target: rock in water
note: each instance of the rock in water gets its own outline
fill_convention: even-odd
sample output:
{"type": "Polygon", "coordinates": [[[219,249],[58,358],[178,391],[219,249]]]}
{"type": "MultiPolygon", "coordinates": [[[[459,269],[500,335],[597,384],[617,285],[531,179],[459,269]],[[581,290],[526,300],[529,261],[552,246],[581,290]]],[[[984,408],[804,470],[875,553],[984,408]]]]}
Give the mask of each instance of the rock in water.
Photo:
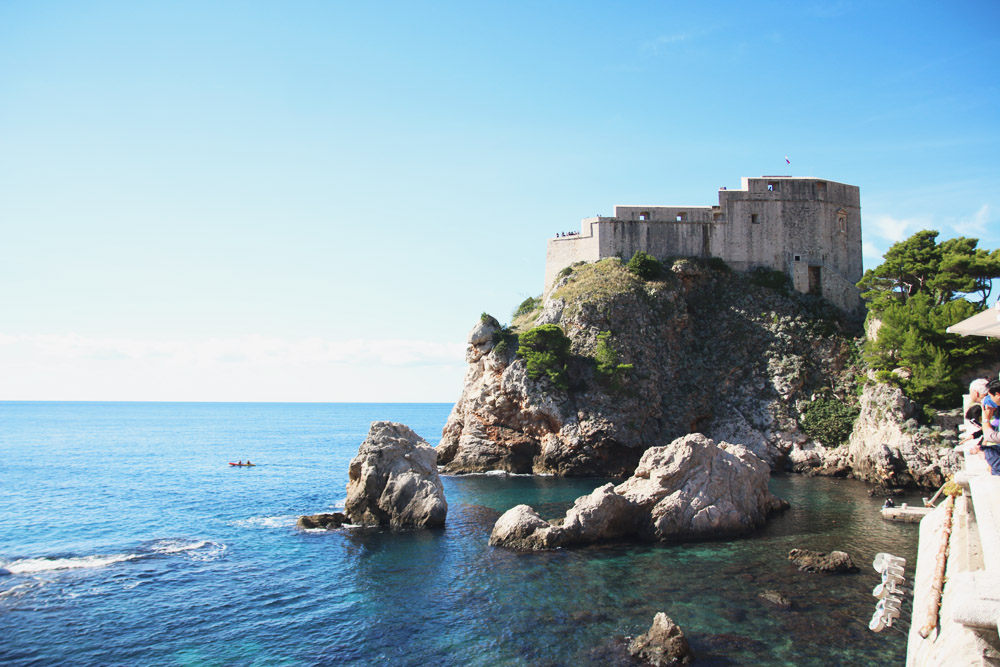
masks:
{"type": "Polygon", "coordinates": [[[770,471],[768,465],[743,446],[714,442],[699,433],[679,438],[668,446],[649,448],[640,461],[634,476],[618,486],[607,484],[577,499],[562,522],[548,523],[527,505],[520,505],[501,515],[490,536],[490,545],[524,549],[545,549],[626,537],[648,540],[707,538],[746,532],[763,524],[770,512],[787,507],[786,503],[769,492],[767,485],[770,471]]]}
{"type": "Polygon", "coordinates": [[[854,564],[852,559],[846,552],[836,551],[829,553],[800,549],[791,549],[787,558],[801,571],[810,572],[841,573],[852,573],[859,572],[859,568],[854,564]]]}
{"type": "Polygon", "coordinates": [[[772,589],[768,589],[758,593],[758,598],[762,599],[780,608],[790,608],[792,604],[791,600],[785,595],[778,591],[772,589]]]}
{"type": "Polygon", "coordinates": [[[631,641],[629,645],[629,651],[631,655],[657,667],[670,667],[690,664],[694,660],[694,655],[683,632],[668,616],[661,612],[655,615],[652,626],[648,631],[631,641]]]}
{"type": "Polygon", "coordinates": [[[437,471],[437,454],[433,448],[408,427],[402,424],[384,421],[372,422],[367,438],[360,446],[357,456],[350,463],[345,512],[352,522],[363,525],[387,525],[394,528],[443,526],[445,522],[447,509],[443,486],[437,471]]]}
{"type": "Polygon", "coordinates": [[[297,527],[305,529],[316,529],[321,528],[330,529],[339,527],[348,521],[347,517],[342,513],[336,512],[334,513],[324,513],[299,517],[297,523],[297,527]]]}

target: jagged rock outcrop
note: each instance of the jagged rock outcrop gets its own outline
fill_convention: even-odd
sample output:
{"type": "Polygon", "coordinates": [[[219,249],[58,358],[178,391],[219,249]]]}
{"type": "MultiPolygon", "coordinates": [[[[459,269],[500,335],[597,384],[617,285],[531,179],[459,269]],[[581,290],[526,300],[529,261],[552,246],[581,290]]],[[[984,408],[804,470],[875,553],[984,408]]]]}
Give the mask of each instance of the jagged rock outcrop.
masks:
{"type": "Polygon", "coordinates": [[[847,553],[842,551],[833,551],[829,553],[800,549],[791,549],[787,558],[801,571],[808,572],[839,573],[857,573],[859,569],[847,553]]]}
{"type": "Polygon", "coordinates": [[[446,522],[447,508],[443,487],[437,469],[437,452],[408,427],[402,424],[384,421],[372,422],[367,438],[360,446],[357,456],[350,462],[345,513],[352,523],[364,525],[387,525],[394,528],[441,526],[446,522]]]}
{"type": "Polygon", "coordinates": [[[646,663],[659,667],[677,667],[690,664],[695,657],[683,632],[675,622],[663,613],[659,611],[655,616],[652,625],[648,631],[630,642],[628,648],[630,654],[646,663]]]}
{"type": "Polygon", "coordinates": [[[646,450],[633,476],[618,486],[609,483],[578,499],[561,522],[549,523],[526,505],[519,505],[502,515],[495,525],[490,538],[490,545],[522,549],[548,549],[577,544],[585,544],[625,537],[646,540],[696,539],[743,533],[762,525],[770,513],[788,505],[768,491],[769,466],[742,445],[715,442],[700,434],[692,434],[678,439],[669,445],[646,450]]]}
{"type": "Polygon", "coordinates": [[[701,432],[715,439],[743,444],[772,467],[788,467],[791,453],[798,468],[822,467],[826,458],[816,454],[816,444],[799,428],[797,407],[819,391],[834,387],[834,397],[849,395],[848,339],[837,331],[840,326],[820,301],[799,295],[787,296],[752,283],[745,274],[735,274],[692,260],[675,261],[664,281],[645,282],[627,271],[619,260],[613,259],[575,268],[546,295],[541,308],[513,322],[520,332],[542,323],[556,323],[571,340],[567,390],[558,389],[547,378],[529,378],[524,360],[517,356],[517,340],[490,317],[477,324],[470,336],[464,389],[447,422],[438,451],[443,470],[453,473],[495,471],[573,475],[629,475],[647,449],[688,433],[701,432]],[[594,360],[601,332],[611,332],[610,342],[620,362],[634,367],[611,380],[597,372],[594,360]]]}
{"type": "Polygon", "coordinates": [[[329,529],[338,528],[349,521],[346,515],[339,512],[333,513],[322,513],[313,515],[301,516],[297,522],[297,527],[304,529],[329,529]]]}
{"type": "Polygon", "coordinates": [[[917,407],[903,395],[903,391],[894,385],[875,383],[866,386],[860,401],[861,410],[850,438],[847,455],[850,467],[856,477],[888,487],[920,486],[930,488],[940,487],[947,477],[962,469],[959,455],[953,448],[954,440],[942,437],[941,432],[926,427],[922,428],[916,422],[917,407]]]}

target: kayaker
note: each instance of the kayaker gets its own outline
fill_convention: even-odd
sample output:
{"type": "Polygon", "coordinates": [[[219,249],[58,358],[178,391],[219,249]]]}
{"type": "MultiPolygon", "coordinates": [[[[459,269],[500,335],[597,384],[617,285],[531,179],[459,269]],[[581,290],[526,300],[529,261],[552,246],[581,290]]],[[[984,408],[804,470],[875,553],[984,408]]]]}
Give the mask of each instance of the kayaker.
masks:
{"type": "Polygon", "coordinates": [[[242,460],[239,460],[237,464],[238,465],[243,465],[242,462],[242,460]]]}
{"type": "Polygon", "coordinates": [[[248,460],[246,464],[248,466],[252,465],[249,459],[248,460]]]}

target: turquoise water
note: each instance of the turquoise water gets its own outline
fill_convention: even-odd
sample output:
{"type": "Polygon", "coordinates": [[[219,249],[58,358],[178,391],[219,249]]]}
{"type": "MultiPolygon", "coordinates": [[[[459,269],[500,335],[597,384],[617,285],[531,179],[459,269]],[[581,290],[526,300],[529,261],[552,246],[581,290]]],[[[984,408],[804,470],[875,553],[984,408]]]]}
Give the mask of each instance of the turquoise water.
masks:
{"type": "Polygon", "coordinates": [[[875,634],[866,629],[875,605],[870,593],[878,578],[869,564],[878,550],[905,556],[912,573],[917,526],[882,522],[863,484],[846,480],[777,477],[772,490],[792,503],[792,509],[746,539],[677,545],[607,545],[542,553],[522,553],[488,547],[489,530],[501,512],[523,501],[553,518],[602,480],[476,476],[443,478],[450,509],[445,530],[392,533],[379,530],[304,532],[293,527],[298,515],[343,507],[348,463],[375,419],[399,420],[436,445],[451,405],[434,404],[0,403],[0,664],[11,665],[627,665],[622,638],[645,632],[658,610],[669,614],[687,633],[701,665],[902,665],[906,638],[898,628],[875,634]],[[787,551],[794,547],[848,551],[863,570],[857,575],[834,576],[800,573],[786,563],[787,551]],[[794,600],[791,610],[776,609],[757,597],[763,589],[777,589],[794,600]],[[227,461],[249,458],[259,466],[233,469],[227,461]]]}

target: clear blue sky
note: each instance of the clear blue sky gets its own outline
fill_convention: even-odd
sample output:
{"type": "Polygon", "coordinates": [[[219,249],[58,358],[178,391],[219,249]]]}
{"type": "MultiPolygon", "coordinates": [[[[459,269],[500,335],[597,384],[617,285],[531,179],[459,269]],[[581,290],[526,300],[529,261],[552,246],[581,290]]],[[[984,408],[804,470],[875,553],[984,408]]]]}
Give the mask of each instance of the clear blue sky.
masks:
{"type": "Polygon", "coordinates": [[[528,3],[304,2],[58,2],[0,1],[0,399],[153,400],[455,401],[461,391],[465,335],[484,310],[504,321],[523,299],[541,293],[546,240],[617,204],[714,204],[718,186],[738,187],[740,177],[788,173],[852,183],[861,187],[866,266],[873,267],[890,244],[924,228],[977,237],[987,249],[1000,246],[1000,90],[1000,4],[993,2],[528,3]]]}

